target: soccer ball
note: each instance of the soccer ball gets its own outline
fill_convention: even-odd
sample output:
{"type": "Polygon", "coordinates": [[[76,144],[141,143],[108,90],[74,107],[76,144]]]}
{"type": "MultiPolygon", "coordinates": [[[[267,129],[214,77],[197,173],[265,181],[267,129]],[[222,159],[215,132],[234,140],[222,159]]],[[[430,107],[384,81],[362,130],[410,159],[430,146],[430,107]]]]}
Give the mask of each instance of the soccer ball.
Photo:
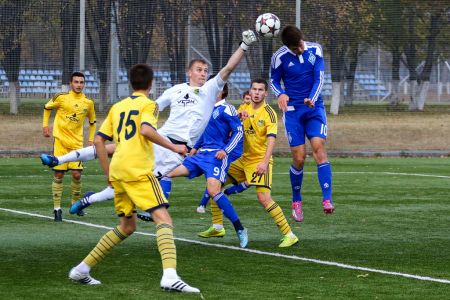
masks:
{"type": "Polygon", "coordinates": [[[271,13],[265,13],[258,16],[255,25],[256,32],[260,35],[265,38],[271,38],[277,36],[280,30],[281,24],[279,18],[275,15],[271,13]]]}

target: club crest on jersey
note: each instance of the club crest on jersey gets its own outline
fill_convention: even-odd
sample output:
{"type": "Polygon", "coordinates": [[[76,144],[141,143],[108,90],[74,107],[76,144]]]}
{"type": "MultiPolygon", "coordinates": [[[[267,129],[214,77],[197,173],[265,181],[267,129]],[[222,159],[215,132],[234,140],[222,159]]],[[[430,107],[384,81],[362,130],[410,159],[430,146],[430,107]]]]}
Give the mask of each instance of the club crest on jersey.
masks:
{"type": "Polygon", "coordinates": [[[260,126],[264,126],[265,125],[265,121],[263,120],[258,120],[257,125],[260,126]]]}
{"type": "Polygon", "coordinates": [[[213,114],[212,116],[215,120],[217,118],[219,114],[219,110],[217,109],[213,111],[213,114]]]}
{"type": "Polygon", "coordinates": [[[310,52],[309,54],[308,61],[313,65],[314,65],[316,58],[314,54],[310,52]]]}
{"type": "Polygon", "coordinates": [[[199,93],[199,89],[195,89],[194,92],[194,93],[198,95],[199,93]]]}

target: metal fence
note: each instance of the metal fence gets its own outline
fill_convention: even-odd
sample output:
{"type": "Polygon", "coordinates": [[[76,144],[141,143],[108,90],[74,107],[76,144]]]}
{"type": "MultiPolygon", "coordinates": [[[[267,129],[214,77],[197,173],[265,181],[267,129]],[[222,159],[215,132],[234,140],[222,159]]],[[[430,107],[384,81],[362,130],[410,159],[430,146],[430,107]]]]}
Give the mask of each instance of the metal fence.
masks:
{"type": "MultiPolygon", "coordinates": [[[[412,110],[422,110],[432,103],[450,103],[450,0],[413,1],[401,0],[345,0],[341,1],[321,0],[267,0],[263,1],[245,0],[158,0],[152,1],[136,0],[0,0],[0,104],[8,106],[8,113],[37,115],[42,112],[18,109],[28,103],[43,103],[55,93],[66,88],[71,72],[80,70],[86,73],[86,94],[94,99],[100,111],[106,111],[110,104],[128,95],[127,70],[135,63],[148,62],[156,72],[152,95],[155,99],[168,87],[186,80],[186,67],[190,59],[203,58],[209,62],[211,71],[216,72],[224,65],[238,44],[243,30],[253,28],[257,16],[265,12],[272,12],[280,18],[282,26],[296,23],[304,32],[306,40],[319,42],[324,49],[326,72],[322,93],[332,113],[337,115],[342,107],[363,103],[386,103],[394,106],[403,105],[412,110]]],[[[244,60],[230,78],[231,92],[230,99],[239,99],[241,93],[248,88],[251,78],[260,77],[268,79],[271,54],[282,45],[278,38],[263,40],[249,50],[244,60]]],[[[364,106],[369,111],[371,106],[364,106]]]]}

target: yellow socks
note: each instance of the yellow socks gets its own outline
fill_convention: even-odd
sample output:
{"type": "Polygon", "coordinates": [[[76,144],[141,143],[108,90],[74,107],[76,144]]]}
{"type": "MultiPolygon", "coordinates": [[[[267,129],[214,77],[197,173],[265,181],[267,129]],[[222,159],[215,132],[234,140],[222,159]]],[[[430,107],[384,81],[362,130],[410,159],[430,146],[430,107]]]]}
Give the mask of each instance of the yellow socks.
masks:
{"type": "Polygon", "coordinates": [[[60,209],[61,207],[61,200],[63,188],[63,180],[59,178],[53,177],[52,187],[52,191],[53,199],[54,209],[60,209]]]}
{"type": "Polygon", "coordinates": [[[176,249],[174,241],[173,232],[173,228],[171,225],[162,223],[156,226],[157,245],[161,256],[162,265],[163,269],[171,268],[176,269],[177,262],[176,249]]]}
{"type": "Polygon", "coordinates": [[[212,223],[218,225],[223,225],[223,214],[221,210],[215,201],[211,199],[210,201],[210,205],[212,217],[212,223]]]}
{"type": "Polygon", "coordinates": [[[85,263],[91,268],[104,259],[105,256],[109,253],[112,248],[129,236],[122,232],[118,225],[116,228],[108,232],[100,239],[98,243],[94,248],[83,261],[85,263]]]}
{"type": "Polygon", "coordinates": [[[81,194],[81,180],[77,180],[72,177],[71,188],[71,202],[72,204],[76,202],[80,198],[81,194]]]}
{"type": "Polygon", "coordinates": [[[277,203],[272,200],[265,208],[266,210],[271,216],[274,220],[280,232],[284,235],[289,234],[287,233],[291,232],[291,228],[287,221],[287,220],[284,215],[282,210],[277,203]]]}

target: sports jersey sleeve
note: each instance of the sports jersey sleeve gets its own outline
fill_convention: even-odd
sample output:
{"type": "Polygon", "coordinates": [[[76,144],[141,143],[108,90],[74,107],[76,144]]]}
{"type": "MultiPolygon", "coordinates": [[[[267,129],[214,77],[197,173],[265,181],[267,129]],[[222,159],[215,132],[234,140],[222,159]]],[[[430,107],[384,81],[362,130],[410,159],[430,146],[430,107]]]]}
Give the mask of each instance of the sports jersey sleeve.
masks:
{"type": "Polygon", "coordinates": [[[220,77],[220,73],[219,72],[216,76],[206,82],[202,88],[204,89],[207,95],[212,99],[209,99],[215,103],[217,95],[223,88],[225,84],[225,81],[220,77]]]}
{"type": "Polygon", "coordinates": [[[265,120],[266,128],[266,136],[271,136],[276,137],[277,135],[277,128],[278,130],[277,121],[277,116],[275,112],[270,106],[266,106],[265,108],[266,112],[266,122],[265,120]]]}
{"type": "Polygon", "coordinates": [[[228,154],[232,152],[239,144],[243,137],[243,128],[240,120],[238,117],[234,108],[232,109],[228,106],[224,111],[224,117],[230,126],[232,132],[229,141],[225,147],[224,146],[224,151],[228,154]]]}
{"type": "Polygon", "coordinates": [[[200,149],[203,145],[204,141],[204,137],[205,133],[204,131],[203,133],[193,147],[195,149],[200,149]]]}
{"type": "Polygon", "coordinates": [[[113,135],[114,131],[113,126],[112,117],[114,109],[114,105],[110,110],[106,118],[102,124],[97,134],[107,140],[112,141],[114,136],[113,135]]]}
{"type": "Polygon", "coordinates": [[[151,101],[142,109],[141,124],[141,125],[145,125],[144,124],[148,125],[152,127],[156,130],[157,126],[157,122],[159,111],[158,106],[155,102],[151,101]]]}
{"type": "Polygon", "coordinates": [[[170,90],[166,90],[156,101],[159,111],[163,111],[167,106],[170,106],[172,98],[172,95],[171,90],[173,89],[168,89],[170,90]]]}
{"type": "Polygon", "coordinates": [[[314,103],[316,102],[321,93],[322,88],[324,83],[324,73],[325,67],[321,49],[320,47],[316,52],[316,57],[314,66],[313,79],[314,82],[309,97],[312,101],[314,103]]]}
{"type": "Polygon", "coordinates": [[[89,122],[89,141],[93,141],[95,133],[96,127],[96,116],[95,112],[94,103],[93,101],[90,101],[88,111],[88,117],[87,115],[89,122]]]}
{"type": "Polygon", "coordinates": [[[276,96],[277,97],[281,95],[281,94],[285,94],[285,92],[281,85],[281,83],[283,72],[282,63],[281,59],[277,53],[275,53],[272,58],[270,72],[270,84],[271,88],[276,96]]]}
{"type": "Polygon", "coordinates": [[[51,114],[51,110],[59,108],[60,104],[61,104],[61,100],[58,93],[55,96],[44,105],[43,123],[42,126],[47,128],[49,120],[51,114]]]}

